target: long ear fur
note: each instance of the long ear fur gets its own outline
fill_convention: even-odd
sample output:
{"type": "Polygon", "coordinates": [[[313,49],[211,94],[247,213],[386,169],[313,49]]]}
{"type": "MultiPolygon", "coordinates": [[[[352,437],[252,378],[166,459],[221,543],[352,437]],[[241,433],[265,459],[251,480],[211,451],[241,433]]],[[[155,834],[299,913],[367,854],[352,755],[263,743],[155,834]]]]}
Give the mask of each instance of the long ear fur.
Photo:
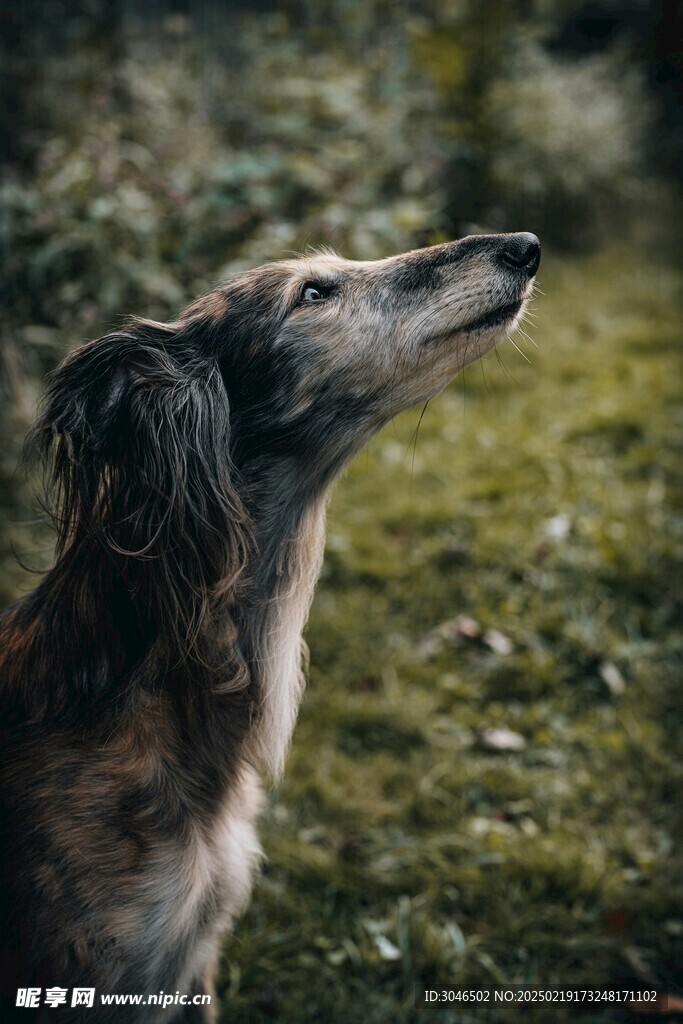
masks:
{"type": "Polygon", "coordinates": [[[58,556],[65,558],[81,544],[103,552],[129,592],[137,620],[163,640],[172,657],[201,659],[201,636],[218,598],[226,598],[235,588],[248,557],[250,538],[248,519],[236,489],[230,458],[230,431],[228,399],[216,362],[191,352],[175,327],[143,323],[123,332],[111,334],[76,351],[52,375],[41,414],[28,441],[50,467],[48,482],[58,534],[58,556]]]}

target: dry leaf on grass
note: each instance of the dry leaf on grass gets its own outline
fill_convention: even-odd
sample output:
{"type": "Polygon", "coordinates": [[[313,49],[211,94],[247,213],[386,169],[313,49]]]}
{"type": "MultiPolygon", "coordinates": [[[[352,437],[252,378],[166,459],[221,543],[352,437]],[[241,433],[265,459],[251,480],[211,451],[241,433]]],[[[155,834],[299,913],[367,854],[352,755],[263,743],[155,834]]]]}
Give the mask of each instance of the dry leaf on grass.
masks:
{"type": "Polygon", "coordinates": [[[506,727],[489,727],[479,730],[478,737],[480,745],[487,749],[504,752],[505,751],[519,751],[525,749],[526,745],[526,740],[522,735],[511,730],[506,727]]]}

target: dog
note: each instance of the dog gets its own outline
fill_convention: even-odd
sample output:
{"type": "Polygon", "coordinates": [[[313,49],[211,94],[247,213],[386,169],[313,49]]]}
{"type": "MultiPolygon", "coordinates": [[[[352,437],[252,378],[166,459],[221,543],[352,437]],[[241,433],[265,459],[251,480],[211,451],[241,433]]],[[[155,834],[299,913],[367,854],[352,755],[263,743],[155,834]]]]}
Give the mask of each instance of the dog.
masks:
{"type": "Polygon", "coordinates": [[[222,936],[247,904],[261,853],[254,825],[262,802],[259,777],[281,775],[303,689],[302,635],[323,555],[326,494],[342,467],[395,413],[438,394],[456,374],[514,330],[531,292],[541,253],[537,237],[521,233],[474,236],[376,261],[356,262],[323,251],[253,269],[196,301],[169,324],[140,319],[74,351],[53,373],[28,445],[44,461],[58,535],[56,563],[35,590],[9,608],[0,619],[2,767],[2,983],[7,1019],[52,1019],[45,990],[95,987],[97,1011],[61,1004],[60,1020],[209,1022],[216,1008],[207,1004],[222,936]],[[100,1005],[101,994],[180,993],[178,1005],[100,1005]]]}

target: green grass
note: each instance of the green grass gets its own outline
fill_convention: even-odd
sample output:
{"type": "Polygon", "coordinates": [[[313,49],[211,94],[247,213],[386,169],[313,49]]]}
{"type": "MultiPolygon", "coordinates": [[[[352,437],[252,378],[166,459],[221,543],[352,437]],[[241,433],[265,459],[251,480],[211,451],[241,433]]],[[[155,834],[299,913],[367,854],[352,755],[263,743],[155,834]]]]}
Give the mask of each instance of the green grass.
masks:
{"type": "MultiPolygon", "coordinates": [[[[681,673],[681,479],[680,332],[673,271],[617,250],[591,260],[544,263],[533,346],[518,338],[529,364],[507,343],[500,352],[508,371],[491,354],[428,406],[414,447],[410,445],[419,410],[399,417],[355,460],[331,503],[326,561],[307,634],[312,656],[309,685],[284,781],[271,799],[261,831],[268,859],[251,907],[226,949],[221,988],[224,1021],[339,1024],[523,1019],[509,1009],[413,1010],[413,985],[482,987],[508,985],[600,987],[609,984],[671,989],[683,925],[673,837],[681,772],[676,757],[676,686],[681,673]],[[462,614],[510,638],[512,653],[497,655],[481,637],[466,638],[446,625],[462,614]],[[480,741],[483,727],[509,728],[526,740],[519,751],[494,751],[480,741]],[[383,957],[383,937],[397,949],[394,960],[383,957]]],[[[570,1009],[524,1009],[525,1022],[573,1020],[570,1009]]],[[[595,1021],[624,1021],[626,1011],[607,1007],[595,1021]]]]}

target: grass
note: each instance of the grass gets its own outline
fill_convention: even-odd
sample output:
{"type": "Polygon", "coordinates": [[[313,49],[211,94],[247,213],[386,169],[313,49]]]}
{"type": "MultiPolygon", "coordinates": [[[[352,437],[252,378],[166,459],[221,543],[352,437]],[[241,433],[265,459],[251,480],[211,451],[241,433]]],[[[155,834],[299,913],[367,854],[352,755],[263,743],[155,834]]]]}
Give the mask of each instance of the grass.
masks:
{"type": "MultiPolygon", "coordinates": [[[[399,417],[355,460],[331,503],[326,561],[307,634],[311,650],[310,680],[285,778],[273,796],[261,831],[268,859],[252,905],[225,951],[221,988],[224,1021],[339,1024],[523,1019],[506,1007],[413,1010],[413,985],[479,987],[504,986],[673,988],[682,932],[680,875],[674,862],[675,799],[680,786],[675,695],[683,648],[680,632],[682,543],[681,482],[680,328],[673,271],[618,250],[579,262],[545,260],[532,334],[538,348],[517,337],[528,363],[508,344],[466,373],[428,407],[413,443],[419,409],[399,417]],[[495,749],[484,730],[496,727],[517,735],[517,750],[495,749]]],[[[570,1008],[525,1007],[523,1020],[542,1023],[575,1019],[570,1008]]],[[[607,1005],[593,1021],[628,1020],[625,1009],[607,1005]]]]}

